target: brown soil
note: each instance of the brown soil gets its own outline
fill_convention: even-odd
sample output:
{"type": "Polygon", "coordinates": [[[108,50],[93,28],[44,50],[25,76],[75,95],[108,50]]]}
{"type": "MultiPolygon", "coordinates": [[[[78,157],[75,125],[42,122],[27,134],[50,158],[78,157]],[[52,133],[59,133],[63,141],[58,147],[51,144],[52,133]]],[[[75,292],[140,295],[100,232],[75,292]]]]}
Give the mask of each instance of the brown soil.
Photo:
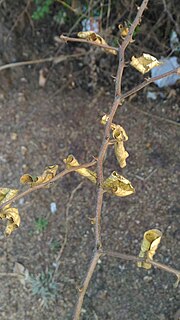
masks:
{"type": "MultiPolygon", "coordinates": [[[[22,221],[20,227],[8,238],[3,237],[4,226],[1,222],[0,238],[0,320],[6,320],[71,320],[77,297],[77,288],[81,283],[91,258],[94,244],[94,229],[89,219],[94,216],[96,201],[96,190],[92,184],[73,173],[64,178],[49,189],[33,193],[15,204],[19,209],[22,221]],[[16,262],[21,263],[31,274],[36,275],[46,270],[54,272],[59,251],[63,244],[68,223],[67,242],[60,259],[60,264],[56,276],[59,290],[57,300],[46,309],[40,308],[41,300],[39,296],[32,296],[29,284],[22,285],[18,276],[13,276],[13,269],[16,262]],[[37,230],[36,219],[41,217],[48,221],[48,225],[43,232],[37,230]],[[52,215],[50,208],[50,202],[57,202],[57,212],[52,215]],[[70,203],[69,202],[73,191],[83,181],[70,203]],[[58,241],[58,249],[52,245],[58,241]]],[[[81,87],[84,80],[79,67],[72,73],[73,63],[65,62],[56,66],[49,66],[48,80],[44,88],[40,88],[38,84],[39,70],[44,66],[40,65],[6,70],[0,73],[0,139],[1,187],[19,188],[19,178],[23,173],[40,174],[47,165],[58,164],[61,171],[64,167],[62,159],[72,152],[81,163],[91,161],[93,156],[97,156],[103,135],[103,128],[99,121],[102,115],[109,112],[113,99],[112,89],[97,87],[95,92],[91,94],[81,87]]],[[[121,173],[131,181],[136,190],[135,194],[126,198],[116,198],[108,195],[104,197],[102,220],[102,238],[105,249],[138,255],[144,231],[155,227],[163,231],[163,237],[155,259],[170,266],[177,268],[180,261],[179,250],[180,233],[178,223],[178,155],[179,126],[178,119],[179,89],[177,86],[175,95],[167,99],[168,91],[161,90],[165,97],[155,102],[146,100],[146,90],[130,102],[126,101],[122,108],[117,111],[115,123],[121,123],[128,133],[127,149],[130,155],[126,169],[121,173]]],[[[173,288],[176,278],[169,273],[153,268],[149,271],[137,268],[133,263],[104,257],[99,262],[84,301],[82,313],[82,320],[102,319],[107,320],[172,320],[179,307],[178,289],[173,288]]],[[[12,33],[8,48],[1,52],[1,63],[37,58],[44,50],[49,56],[52,48],[46,42],[36,51],[36,45],[23,38],[20,45],[17,34],[12,33]]],[[[120,172],[112,148],[109,149],[105,164],[105,176],[115,169],[120,172]]],[[[0,38],[7,36],[8,31],[2,23],[0,38]]],[[[150,89],[160,92],[153,84],[150,89]]]]}

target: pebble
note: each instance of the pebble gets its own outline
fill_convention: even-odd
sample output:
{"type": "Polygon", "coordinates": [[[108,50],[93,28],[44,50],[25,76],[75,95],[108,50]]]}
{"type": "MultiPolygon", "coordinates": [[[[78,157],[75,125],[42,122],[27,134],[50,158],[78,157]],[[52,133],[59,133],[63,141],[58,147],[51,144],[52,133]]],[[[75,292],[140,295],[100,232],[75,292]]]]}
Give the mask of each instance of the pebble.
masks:
{"type": "Polygon", "coordinates": [[[153,279],[153,277],[149,276],[144,276],[143,279],[145,282],[151,282],[153,279]]]}
{"type": "Polygon", "coordinates": [[[50,205],[50,210],[52,214],[55,214],[57,211],[57,206],[55,202],[51,202],[50,205]]]}

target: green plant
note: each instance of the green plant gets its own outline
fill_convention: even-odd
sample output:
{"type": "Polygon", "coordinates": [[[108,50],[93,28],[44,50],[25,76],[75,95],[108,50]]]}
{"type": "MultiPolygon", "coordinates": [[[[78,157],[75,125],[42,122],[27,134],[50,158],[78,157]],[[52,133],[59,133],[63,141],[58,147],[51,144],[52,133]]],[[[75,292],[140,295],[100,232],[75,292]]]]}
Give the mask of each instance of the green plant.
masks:
{"type": "Polygon", "coordinates": [[[43,218],[38,218],[35,222],[35,228],[38,233],[40,233],[46,230],[48,225],[48,220],[42,217],[43,218]]]}
{"type": "Polygon", "coordinates": [[[34,0],[35,6],[36,4],[36,9],[33,13],[32,16],[33,20],[39,20],[45,17],[45,15],[49,14],[50,12],[50,8],[54,1],[55,0],[34,0]]]}
{"type": "Polygon", "coordinates": [[[35,276],[34,275],[30,275],[28,281],[31,286],[32,294],[38,296],[41,300],[41,305],[46,308],[52,303],[56,300],[58,293],[58,284],[54,281],[53,276],[53,272],[49,270],[47,271],[42,271],[39,275],[35,276]]]}

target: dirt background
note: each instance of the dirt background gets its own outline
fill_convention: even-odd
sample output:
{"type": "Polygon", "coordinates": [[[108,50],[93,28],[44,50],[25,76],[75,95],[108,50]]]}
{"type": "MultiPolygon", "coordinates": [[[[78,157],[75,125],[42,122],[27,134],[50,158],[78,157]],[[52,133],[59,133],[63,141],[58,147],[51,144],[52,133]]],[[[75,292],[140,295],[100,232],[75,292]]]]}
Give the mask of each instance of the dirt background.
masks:
{"type": "MultiPolygon", "coordinates": [[[[100,119],[104,113],[108,113],[113,102],[114,78],[117,62],[116,57],[109,57],[100,51],[79,45],[59,46],[53,38],[62,32],[59,27],[47,23],[51,20],[35,23],[23,15],[16,21],[27,3],[22,3],[16,6],[12,2],[0,1],[0,64],[60,55],[66,55],[82,53],[83,57],[76,59],[68,59],[56,65],[51,63],[32,65],[0,71],[0,165],[1,187],[21,188],[18,180],[23,173],[40,174],[47,165],[58,164],[60,172],[64,168],[63,159],[71,152],[81,163],[91,161],[93,156],[97,156],[103,135],[103,128],[100,124],[100,119]],[[43,89],[39,85],[39,72],[42,68],[47,75],[47,81],[43,89]]],[[[94,243],[94,229],[89,220],[94,216],[96,201],[96,188],[76,174],[71,173],[49,189],[36,192],[18,201],[16,205],[19,209],[22,221],[19,229],[6,239],[3,235],[5,225],[1,220],[0,237],[0,320],[31,320],[48,319],[71,320],[77,297],[77,290],[85,274],[92,255],[94,243]],[[41,307],[42,295],[32,295],[32,286],[13,272],[17,261],[35,277],[44,272],[52,272],[59,291],[55,300],[46,309],[41,307]],[[42,218],[48,223],[42,232],[37,226],[37,218],[42,218]],[[51,201],[57,204],[57,211],[53,214],[50,209],[51,201]],[[66,240],[61,257],[57,257],[66,240]]],[[[117,112],[114,122],[119,123],[126,129],[129,139],[126,145],[130,155],[125,169],[119,170],[114,154],[113,148],[109,148],[105,164],[105,177],[115,169],[131,181],[136,190],[135,194],[126,198],[116,198],[109,195],[104,196],[102,219],[102,237],[104,249],[138,255],[144,230],[158,227],[164,234],[155,259],[177,269],[180,261],[179,248],[180,233],[178,216],[179,212],[178,196],[179,134],[179,84],[172,88],[159,90],[154,84],[127,102],[117,112]],[[157,93],[156,101],[147,99],[147,90],[157,93]]],[[[86,295],[82,311],[82,320],[168,320],[179,319],[177,313],[179,309],[179,289],[173,287],[175,276],[154,268],[149,271],[137,268],[133,263],[119,260],[115,258],[104,257],[99,262],[86,295]]],[[[123,90],[127,90],[136,82],[143,79],[135,70],[125,70],[123,90]]],[[[148,17],[140,38],[147,28],[148,17]]],[[[30,7],[29,14],[34,10],[30,7]]]]}

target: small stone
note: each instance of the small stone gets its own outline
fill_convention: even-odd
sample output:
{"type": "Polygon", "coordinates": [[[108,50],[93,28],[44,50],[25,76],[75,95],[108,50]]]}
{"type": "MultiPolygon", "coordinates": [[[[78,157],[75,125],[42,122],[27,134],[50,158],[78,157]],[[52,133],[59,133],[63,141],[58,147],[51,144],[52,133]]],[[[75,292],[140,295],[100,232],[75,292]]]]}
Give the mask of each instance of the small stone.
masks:
{"type": "Polygon", "coordinates": [[[57,211],[57,206],[55,202],[51,202],[50,205],[50,209],[52,214],[55,214],[57,211]]]}
{"type": "Polygon", "coordinates": [[[13,141],[17,140],[17,133],[13,132],[11,134],[11,140],[13,141]]]}
{"type": "Polygon", "coordinates": [[[21,146],[21,152],[22,156],[25,156],[27,152],[27,148],[25,146],[21,146]]]}
{"type": "Polygon", "coordinates": [[[146,283],[147,281],[147,283],[152,281],[154,279],[150,276],[144,276],[143,279],[146,283]]]}

